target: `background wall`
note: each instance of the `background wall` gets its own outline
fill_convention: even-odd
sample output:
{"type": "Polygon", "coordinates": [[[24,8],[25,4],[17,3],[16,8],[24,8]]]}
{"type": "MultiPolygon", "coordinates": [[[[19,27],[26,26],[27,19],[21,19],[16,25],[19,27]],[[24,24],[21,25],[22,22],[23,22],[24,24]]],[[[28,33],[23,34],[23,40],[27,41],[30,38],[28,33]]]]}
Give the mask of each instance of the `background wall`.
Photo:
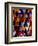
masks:
{"type": "MultiPolygon", "coordinates": [[[[5,2],[10,1],[8,0],[0,0],[0,46],[38,46],[38,42],[36,43],[28,43],[18,44],[14,44],[8,45],[4,44],[4,34],[5,36],[4,31],[4,21],[5,23],[4,18],[5,15],[3,14],[5,14],[4,5],[5,2]]],[[[38,4],[38,0],[10,0],[11,1],[16,2],[20,2],[29,3],[33,3],[38,4]]],[[[38,20],[37,19],[37,21],[38,21],[38,20]]]]}

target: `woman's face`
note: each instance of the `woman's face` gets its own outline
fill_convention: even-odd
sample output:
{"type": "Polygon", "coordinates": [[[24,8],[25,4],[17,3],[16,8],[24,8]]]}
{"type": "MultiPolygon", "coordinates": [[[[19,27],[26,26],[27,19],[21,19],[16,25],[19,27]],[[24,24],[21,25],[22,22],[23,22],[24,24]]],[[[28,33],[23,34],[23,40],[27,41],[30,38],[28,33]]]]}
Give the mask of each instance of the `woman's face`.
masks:
{"type": "Polygon", "coordinates": [[[25,28],[28,32],[28,28],[30,27],[25,27],[25,28]]]}

